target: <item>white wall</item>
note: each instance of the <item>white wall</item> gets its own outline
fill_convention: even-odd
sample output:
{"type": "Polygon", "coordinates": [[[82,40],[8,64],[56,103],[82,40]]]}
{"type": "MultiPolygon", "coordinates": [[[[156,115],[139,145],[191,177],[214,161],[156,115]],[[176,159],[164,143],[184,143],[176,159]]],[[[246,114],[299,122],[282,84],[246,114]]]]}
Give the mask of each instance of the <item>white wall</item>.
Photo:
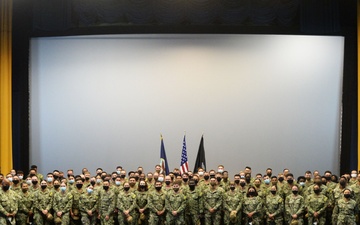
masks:
{"type": "Polygon", "coordinates": [[[64,171],[71,167],[79,174],[82,167],[88,167],[92,173],[99,166],[111,173],[118,164],[129,170],[135,169],[141,164],[146,171],[153,170],[154,165],[159,163],[160,145],[160,132],[164,137],[165,146],[170,168],[179,167],[184,131],[186,131],[189,165],[193,168],[201,136],[204,132],[206,157],[209,170],[222,163],[232,176],[247,165],[252,166],[254,172],[263,172],[269,166],[277,173],[287,166],[297,176],[308,170],[330,170],[339,173],[340,123],[344,37],[308,36],[245,35],[119,35],[115,36],[93,36],[46,38],[36,38],[31,41],[30,108],[30,164],[37,164],[42,174],[57,168],[64,171]]]}

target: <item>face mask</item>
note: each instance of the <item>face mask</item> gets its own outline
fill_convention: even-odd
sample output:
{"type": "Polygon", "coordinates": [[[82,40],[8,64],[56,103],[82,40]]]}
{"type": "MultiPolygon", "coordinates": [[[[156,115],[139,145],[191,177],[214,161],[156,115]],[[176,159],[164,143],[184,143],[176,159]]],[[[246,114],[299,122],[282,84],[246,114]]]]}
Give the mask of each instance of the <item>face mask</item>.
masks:
{"type": "Polygon", "coordinates": [[[144,185],[140,185],[141,190],[142,189],[145,189],[147,187],[144,185]]]}
{"type": "Polygon", "coordinates": [[[115,181],[116,177],[112,177],[112,180],[115,181]]]}
{"type": "Polygon", "coordinates": [[[298,194],[298,191],[292,191],[293,194],[296,195],[298,194]]]}
{"type": "Polygon", "coordinates": [[[272,173],[267,173],[267,174],[270,178],[272,175],[272,173]]]}
{"type": "Polygon", "coordinates": [[[71,184],[74,184],[75,180],[69,180],[70,185],[71,184]]]}
{"type": "Polygon", "coordinates": [[[210,177],[211,178],[215,178],[215,174],[211,174],[210,177]]]}
{"type": "Polygon", "coordinates": [[[189,185],[189,187],[191,191],[195,190],[195,185],[189,185]]]}
{"type": "Polygon", "coordinates": [[[19,183],[21,181],[17,180],[13,180],[13,182],[15,185],[19,183]]]}
{"type": "Polygon", "coordinates": [[[9,190],[10,186],[8,185],[4,185],[6,186],[2,186],[3,191],[5,191],[5,192],[9,190]]]}
{"type": "Polygon", "coordinates": [[[246,177],[245,179],[247,183],[248,181],[248,184],[251,180],[251,178],[250,177],[246,177]]]}
{"type": "Polygon", "coordinates": [[[139,179],[139,177],[137,176],[135,176],[135,180],[138,181],[139,179]]]}
{"type": "Polygon", "coordinates": [[[98,183],[98,184],[102,182],[102,179],[98,179],[97,178],[96,183],[98,183]]]}
{"type": "Polygon", "coordinates": [[[198,184],[199,181],[196,179],[194,180],[195,184],[198,184]]]}
{"type": "Polygon", "coordinates": [[[174,191],[177,192],[179,191],[179,188],[173,188],[174,191]]]}
{"type": "Polygon", "coordinates": [[[221,177],[217,177],[216,179],[219,183],[222,179],[221,177]]]}
{"type": "Polygon", "coordinates": [[[220,173],[223,173],[224,170],[222,169],[218,169],[219,174],[220,173]]]}
{"type": "Polygon", "coordinates": [[[85,180],[88,181],[90,180],[90,177],[85,177],[85,180]]]}
{"type": "Polygon", "coordinates": [[[206,182],[209,178],[209,176],[204,176],[204,180],[205,178],[206,182]]]}
{"type": "Polygon", "coordinates": [[[188,178],[183,178],[183,182],[184,180],[185,184],[188,180],[188,178]]]}
{"type": "Polygon", "coordinates": [[[41,189],[43,189],[43,190],[47,188],[47,185],[41,185],[41,189]]]}
{"type": "Polygon", "coordinates": [[[258,183],[254,185],[256,186],[255,187],[259,188],[260,186],[260,184],[258,183]]]}
{"type": "Polygon", "coordinates": [[[152,177],[147,179],[149,180],[148,181],[150,182],[154,179],[152,177]]]}
{"type": "Polygon", "coordinates": [[[245,179],[245,176],[240,176],[241,179],[245,179]]]}
{"type": "Polygon", "coordinates": [[[283,177],[279,177],[278,180],[278,181],[283,182],[284,180],[284,178],[283,177]]]}
{"type": "Polygon", "coordinates": [[[61,186],[59,185],[54,185],[54,188],[57,189],[61,186]]]}
{"type": "Polygon", "coordinates": [[[22,189],[22,192],[25,193],[29,190],[27,189],[22,189]]]}
{"type": "Polygon", "coordinates": [[[158,177],[158,181],[163,182],[164,180],[164,178],[162,177],[158,177]]]}
{"type": "Polygon", "coordinates": [[[53,180],[53,178],[49,177],[47,178],[47,182],[52,182],[53,180]]]}
{"type": "Polygon", "coordinates": [[[166,186],[167,185],[170,185],[171,182],[169,181],[165,181],[166,186]]]}
{"type": "Polygon", "coordinates": [[[7,178],[9,182],[12,182],[13,180],[14,179],[10,177],[8,178],[7,178]]]}
{"type": "Polygon", "coordinates": [[[95,181],[91,181],[90,183],[93,187],[96,183],[95,181]]]}
{"type": "Polygon", "coordinates": [[[34,174],[30,174],[30,177],[37,176],[34,174]]]}
{"type": "Polygon", "coordinates": [[[234,182],[235,184],[239,184],[240,182],[240,180],[235,180],[234,182]]]}
{"type": "Polygon", "coordinates": [[[236,187],[232,186],[231,185],[230,190],[234,191],[232,190],[235,190],[235,188],[236,187]]]}
{"type": "Polygon", "coordinates": [[[57,175],[53,175],[54,179],[58,179],[60,177],[57,175]]]}
{"type": "Polygon", "coordinates": [[[288,179],[287,181],[289,184],[293,184],[293,180],[292,179],[288,179]]]}
{"type": "Polygon", "coordinates": [[[106,177],[107,176],[101,176],[101,178],[103,181],[106,177]]]}
{"type": "Polygon", "coordinates": [[[179,173],[173,173],[175,177],[179,176],[179,173]]]}
{"type": "Polygon", "coordinates": [[[353,178],[356,178],[357,176],[357,174],[351,174],[352,179],[353,178]]]}
{"type": "Polygon", "coordinates": [[[247,184],[244,182],[240,182],[240,186],[243,187],[247,184]]]}
{"type": "Polygon", "coordinates": [[[199,177],[200,176],[203,176],[205,174],[203,173],[205,172],[202,171],[198,172],[199,177]]]}
{"type": "Polygon", "coordinates": [[[264,182],[266,184],[270,184],[270,179],[265,179],[264,182]]]}
{"type": "Polygon", "coordinates": [[[314,189],[314,193],[317,194],[321,193],[320,192],[320,189],[314,189]]]}
{"type": "Polygon", "coordinates": [[[255,192],[251,191],[250,193],[249,191],[249,196],[254,196],[255,194],[255,192]]]}
{"type": "Polygon", "coordinates": [[[80,189],[83,187],[83,184],[76,184],[76,186],[79,190],[80,189]]]}
{"type": "Polygon", "coordinates": [[[38,183],[38,181],[34,180],[32,182],[33,185],[37,185],[38,183]]]}
{"type": "Polygon", "coordinates": [[[349,198],[352,196],[349,194],[344,194],[344,197],[348,199],[349,198]]]}
{"type": "Polygon", "coordinates": [[[63,193],[64,192],[66,191],[66,187],[60,187],[60,189],[63,193]]]}
{"type": "Polygon", "coordinates": [[[32,181],[30,180],[26,180],[26,183],[29,185],[33,184],[32,183],[32,181]]]}
{"type": "Polygon", "coordinates": [[[346,185],[346,181],[342,180],[339,182],[341,186],[345,186],[346,185]]]}
{"type": "Polygon", "coordinates": [[[119,176],[122,178],[125,178],[125,175],[123,174],[119,176]]]}
{"type": "Polygon", "coordinates": [[[135,185],[135,183],[129,183],[130,187],[134,187],[135,185]]]}
{"type": "Polygon", "coordinates": [[[328,181],[332,180],[331,179],[331,176],[327,176],[324,178],[328,181]]]}
{"type": "Polygon", "coordinates": [[[115,181],[116,186],[120,186],[121,184],[121,182],[119,181],[115,181]]]}
{"type": "Polygon", "coordinates": [[[303,187],[305,186],[305,182],[299,182],[299,185],[303,187]]]}
{"type": "Polygon", "coordinates": [[[276,191],[274,190],[269,191],[274,195],[276,194],[276,191]]]}
{"type": "Polygon", "coordinates": [[[109,186],[103,186],[103,188],[106,192],[109,188],[109,186]]]}
{"type": "Polygon", "coordinates": [[[91,194],[92,192],[93,194],[93,189],[88,188],[87,191],[87,193],[91,194]]]}
{"type": "Polygon", "coordinates": [[[162,187],[160,186],[154,188],[158,191],[160,191],[162,187]]]}
{"type": "Polygon", "coordinates": [[[21,181],[23,178],[23,176],[18,176],[21,181]]]}

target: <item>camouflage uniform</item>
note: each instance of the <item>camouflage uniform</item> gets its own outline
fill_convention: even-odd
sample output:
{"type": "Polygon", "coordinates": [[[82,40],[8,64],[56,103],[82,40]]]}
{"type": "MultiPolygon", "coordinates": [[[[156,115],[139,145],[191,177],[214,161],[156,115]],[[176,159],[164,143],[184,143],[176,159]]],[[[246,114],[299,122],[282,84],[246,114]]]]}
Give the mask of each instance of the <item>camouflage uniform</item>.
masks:
{"type": "Polygon", "coordinates": [[[18,212],[16,216],[17,224],[20,225],[26,225],[29,219],[29,213],[32,212],[33,202],[33,195],[29,192],[28,191],[25,193],[21,192],[20,194],[20,198],[18,206],[18,212]]]}
{"type": "Polygon", "coordinates": [[[134,192],[120,192],[117,198],[116,204],[116,208],[119,210],[118,215],[118,220],[120,225],[126,225],[124,224],[134,225],[137,223],[136,210],[135,212],[136,206],[136,194],[135,196],[134,192]],[[123,212],[125,211],[129,211],[129,215],[133,218],[132,222],[128,223],[126,219],[128,219],[127,218],[123,212]]]}
{"type": "Polygon", "coordinates": [[[99,190],[99,205],[98,203],[100,218],[101,225],[113,225],[114,223],[113,217],[112,216],[114,212],[116,203],[116,200],[114,192],[111,191],[99,190]],[[105,216],[109,216],[109,220],[106,220],[105,216]]]}
{"type": "Polygon", "coordinates": [[[165,220],[165,213],[159,216],[158,214],[157,216],[157,212],[165,209],[165,201],[166,195],[163,191],[157,192],[158,191],[154,191],[148,194],[148,207],[150,211],[149,220],[149,225],[163,225],[165,220]]]}
{"type": "MultiPolygon", "coordinates": [[[[7,225],[7,221],[8,219],[6,215],[9,213],[14,214],[16,214],[18,210],[18,205],[19,197],[14,191],[10,190],[8,190],[5,192],[1,190],[0,191],[0,224],[3,225],[7,225]]],[[[15,220],[15,218],[11,218],[11,220],[15,220]]]]}
{"type": "Polygon", "coordinates": [[[223,196],[224,192],[222,188],[217,188],[214,190],[211,188],[209,188],[205,190],[204,195],[204,203],[205,221],[205,225],[220,225],[221,219],[222,208],[223,200],[223,196]],[[212,213],[209,211],[212,208],[216,211],[212,213]]]}
{"type": "Polygon", "coordinates": [[[268,194],[265,201],[265,212],[267,220],[267,224],[271,224],[282,225],[283,223],[283,218],[284,204],[284,200],[278,195],[276,195],[268,194]],[[273,214],[273,218],[271,220],[269,217],[270,214],[273,214]]]}
{"type": "Polygon", "coordinates": [[[176,194],[174,191],[169,193],[168,194],[165,199],[165,207],[167,211],[166,218],[166,225],[181,225],[185,224],[184,210],[186,207],[186,197],[183,193],[179,191],[176,194]],[[176,210],[177,214],[176,216],[175,216],[171,213],[176,210]]]}
{"type": "Polygon", "coordinates": [[[61,225],[66,225],[70,224],[70,209],[72,208],[73,198],[72,194],[69,192],[64,192],[66,193],[60,192],[56,192],[54,195],[53,210],[54,208],[54,218],[58,218],[57,214],[58,212],[62,212],[61,219],[61,225]]]}
{"type": "Polygon", "coordinates": [[[198,225],[200,222],[199,214],[203,214],[204,213],[203,196],[201,190],[196,187],[193,191],[191,190],[190,189],[186,196],[187,200],[187,209],[186,216],[189,217],[185,220],[189,223],[188,224],[198,225]]]}
{"type": "Polygon", "coordinates": [[[285,222],[288,224],[290,224],[293,219],[292,220],[292,215],[296,214],[297,216],[298,225],[302,225],[303,223],[303,216],[305,208],[304,199],[301,195],[298,195],[296,196],[292,194],[292,195],[287,196],[285,202],[285,213],[286,211],[285,218],[285,222]]]}
{"type": "Polygon", "coordinates": [[[245,219],[245,224],[247,224],[251,221],[253,225],[258,225],[262,224],[263,212],[263,200],[258,196],[254,197],[246,197],[244,198],[243,207],[243,211],[245,219]],[[253,216],[250,219],[246,214],[254,212],[253,216]]]}
{"type": "Polygon", "coordinates": [[[358,212],[358,207],[355,200],[351,199],[350,198],[347,202],[344,198],[339,200],[337,204],[335,205],[333,213],[333,224],[342,225],[355,225],[355,216],[358,212]]]}
{"type": "Polygon", "coordinates": [[[224,214],[224,224],[228,225],[229,224],[234,224],[239,225],[241,224],[242,206],[243,197],[241,193],[236,190],[232,191],[230,190],[224,194],[223,201],[223,207],[225,211],[224,214]],[[235,220],[230,220],[230,213],[235,210],[237,215],[235,220]]]}
{"type": "MultiPolygon", "coordinates": [[[[79,201],[81,195],[85,193],[86,192],[82,189],[79,190],[76,186],[75,187],[70,193],[72,194],[73,198],[72,210],[71,211],[76,215],[74,216],[79,216],[79,217],[81,216],[80,212],[79,201]]],[[[75,217],[71,218],[74,219],[74,218],[75,217]]],[[[78,222],[80,222],[79,220],[78,222]]]]}
{"type": "Polygon", "coordinates": [[[36,225],[49,224],[50,224],[48,220],[47,219],[46,215],[43,214],[42,210],[47,210],[49,214],[53,204],[53,198],[52,193],[50,190],[46,189],[45,190],[41,190],[34,192],[33,196],[34,198],[34,205],[33,203],[34,208],[33,213],[34,211],[34,221],[36,225]]]}
{"type": "Polygon", "coordinates": [[[79,204],[81,216],[81,221],[83,225],[94,225],[96,224],[98,204],[98,194],[97,196],[94,192],[90,194],[86,193],[83,193],[79,198],[79,204]],[[91,217],[88,213],[88,211],[91,211],[92,215],[91,217]]]}
{"type": "Polygon", "coordinates": [[[326,208],[328,204],[327,201],[328,201],[327,197],[323,195],[320,193],[319,195],[315,194],[313,194],[307,197],[305,203],[306,207],[308,211],[308,224],[312,224],[316,221],[318,225],[324,225],[326,221],[326,208]],[[318,212],[320,214],[319,215],[316,219],[314,216],[314,212],[318,212]]]}
{"type": "Polygon", "coordinates": [[[145,210],[144,213],[145,217],[144,220],[139,220],[139,224],[145,225],[148,224],[149,213],[148,206],[148,192],[144,191],[136,191],[136,206],[137,218],[141,218],[140,217],[139,209],[143,209],[145,210]]]}

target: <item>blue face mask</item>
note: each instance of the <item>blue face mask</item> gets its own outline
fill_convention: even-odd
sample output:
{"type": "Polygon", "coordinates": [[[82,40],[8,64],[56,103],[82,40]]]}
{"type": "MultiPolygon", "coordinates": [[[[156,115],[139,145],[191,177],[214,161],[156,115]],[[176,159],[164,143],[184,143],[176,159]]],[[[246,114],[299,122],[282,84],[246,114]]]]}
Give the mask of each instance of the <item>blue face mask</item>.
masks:
{"type": "Polygon", "coordinates": [[[116,174],[120,174],[120,171],[119,170],[115,171],[118,173],[116,174]]]}
{"type": "Polygon", "coordinates": [[[93,189],[88,188],[87,191],[87,193],[91,194],[93,191],[93,189]]]}
{"type": "Polygon", "coordinates": [[[97,183],[101,183],[102,181],[102,179],[97,179],[96,181],[97,183]]]}
{"type": "Polygon", "coordinates": [[[121,184],[121,182],[119,181],[115,181],[116,186],[120,186],[121,184]]]}
{"type": "Polygon", "coordinates": [[[299,185],[303,187],[305,186],[305,182],[299,182],[299,185]]]}
{"type": "Polygon", "coordinates": [[[66,191],[66,187],[60,187],[60,189],[63,193],[64,192],[66,191]]]}
{"type": "Polygon", "coordinates": [[[266,184],[270,184],[270,179],[265,179],[264,182],[266,184]]]}
{"type": "Polygon", "coordinates": [[[49,177],[47,178],[47,182],[52,182],[53,180],[53,178],[49,177]]]}
{"type": "Polygon", "coordinates": [[[71,184],[74,184],[75,180],[69,180],[70,185],[71,184]]]}

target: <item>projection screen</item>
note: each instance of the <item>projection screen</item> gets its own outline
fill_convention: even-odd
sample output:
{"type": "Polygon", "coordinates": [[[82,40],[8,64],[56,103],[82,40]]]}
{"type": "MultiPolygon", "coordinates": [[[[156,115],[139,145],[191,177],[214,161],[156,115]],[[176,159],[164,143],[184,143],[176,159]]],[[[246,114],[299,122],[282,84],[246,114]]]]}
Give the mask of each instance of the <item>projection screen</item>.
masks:
{"type": "Polygon", "coordinates": [[[318,170],[322,173],[327,169],[339,174],[340,135],[341,131],[341,106],[344,38],[331,36],[232,35],[218,34],[168,35],[117,35],[35,38],[31,39],[30,62],[30,164],[38,164],[39,172],[46,173],[55,169],[65,171],[71,167],[78,175],[85,166],[93,175],[98,166],[111,173],[119,164],[129,171],[143,165],[145,171],[154,171],[154,166],[160,162],[160,133],[163,137],[170,169],[179,168],[184,135],[186,134],[186,143],[190,171],[193,169],[202,134],[204,136],[207,170],[214,169],[222,163],[232,176],[250,165],[254,172],[264,173],[267,167],[272,167],[274,175],[288,167],[296,176],[303,175],[306,170],[318,170]]]}

